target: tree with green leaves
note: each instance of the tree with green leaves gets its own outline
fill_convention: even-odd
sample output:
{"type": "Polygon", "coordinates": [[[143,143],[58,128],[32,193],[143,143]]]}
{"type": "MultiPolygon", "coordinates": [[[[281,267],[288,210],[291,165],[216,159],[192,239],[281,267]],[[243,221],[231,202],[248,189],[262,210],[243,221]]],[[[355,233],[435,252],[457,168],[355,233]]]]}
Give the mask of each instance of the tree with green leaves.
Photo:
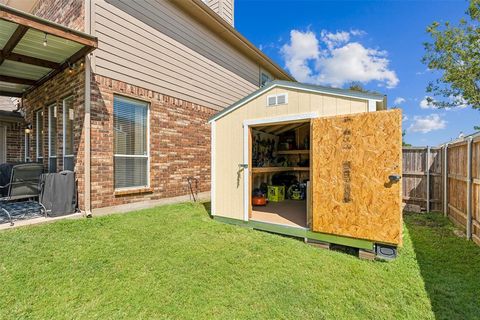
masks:
{"type": "Polygon", "coordinates": [[[405,130],[402,130],[402,146],[409,147],[413,145],[410,144],[405,142],[405,138],[406,132],[405,130]]]}
{"type": "Polygon", "coordinates": [[[369,90],[365,89],[361,82],[355,81],[351,81],[347,86],[349,90],[361,92],[366,93],[372,93],[379,94],[378,92],[371,90],[369,90]]]}
{"type": "Polygon", "coordinates": [[[468,8],[466,12],[468,19],[463,19],[455,26],[447,22],[442,24],[435,22],[428,26],[427,31],[431,35],[433,41],[424,44],[426,52],[422,60],[427,65],[430,70],[436,70],[441,72],[441,76],[437,79],[429,83],[426,91],[435,97],[428,97],[427,100],[431,105],[441,108],[450,108],[468,105],[475,109],[480,109],[480,0],[471,0],[468,8]]]}

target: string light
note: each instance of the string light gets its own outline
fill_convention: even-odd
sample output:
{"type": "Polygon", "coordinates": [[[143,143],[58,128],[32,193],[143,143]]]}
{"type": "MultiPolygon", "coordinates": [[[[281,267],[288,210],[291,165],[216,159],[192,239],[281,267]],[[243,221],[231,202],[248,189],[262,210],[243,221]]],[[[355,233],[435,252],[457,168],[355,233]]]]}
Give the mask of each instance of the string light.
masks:
{"type": "Polygon", "coordinates": [[[45,33],[43,44],[44,47],[48,46],[47,45],[47,33],[45,33]]]}
{"type": "Polygon", "coordinates": [[[69,68],[69,72],[70,74],[73,73],[73,70],[74,68],[76,66],[69,63],[68,64],[69,68]]]}
{"type": "Polygon", "coordinates": [[[30,134],[31,133],[32,125],[33,124],[27,124],[25,128],[25,132],[26,134],[30,134]]]}

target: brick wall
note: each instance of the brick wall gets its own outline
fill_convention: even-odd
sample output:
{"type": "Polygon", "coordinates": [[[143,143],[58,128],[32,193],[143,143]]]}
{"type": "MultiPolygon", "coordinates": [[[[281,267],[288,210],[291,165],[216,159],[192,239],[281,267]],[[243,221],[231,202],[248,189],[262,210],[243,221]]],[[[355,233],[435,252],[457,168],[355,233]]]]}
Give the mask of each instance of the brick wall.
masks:
{"type": "Polygon", "coordinates": [[[80,208],[83,208],[84,172],[83,124],[84,118],[84,101],[85,73],[83,64],[79,62],[74,67],[72,73],[67,69],[62,72],[33,91],[26,94],[23,100],[23,110],[25,113],[26,122],[32,124],[33,128],[30,137],[30,156],[33,162],[37,160],[36,147],[36,135],[38,130],[43,129],[43,146],[42,150],[45,169],[48,170],[48,132],[49,106],[56,105],[56,115],[57,122],[56,129],[57,133],[56,140],[56,148],[52,154],[57,154],[57,171],[63,170],[63,108],[63,101],[66,97],[73,96],[74,122],[74,160],[76,176],[78,183],[80,208]],[[42,128],[37,128],[36,119],[36,111],[43,110],[43,119],[42,128]]]}
{"type": "MultiPolygon", "coordinates": [[[[91,106],[91,175],[92,189],[91,193],[92,209],[130,203],[185,195],[189,193],[187,178],[191,176],[199,179],[198,192],[210,191],[210,128],[207,122],[209,117],[214,114],[215,110],[134,86],[112,79],[94,75],[92,79],[91,106]],[[150,110],[150,188],[126,192],[114,192],[114,171],[113,98],[115,94],[126,96],[148,102],[150,110]]],[[[84,67],[77,64],[71,74],[67,69],[24,97],[23,106],[26,116],[26,122],[32,124],[30,151],[32,160],[36,160],[36,134],[38,129],[36,125],[36,110],[43,110],[43,150],[45,168],[48,169],[48,106],[57,105],[57,143],[56,150],[58,171],[63,170],[63,144],[62,103],[64,98],[74,95],[74,137],[75,170],[78,180],[80,207],[83,208],[84,172],[83,128],[84,112],[84,67]]]]}
{"type": "Polygon", "coordinates": [[[25,128],[23,122],[19,122],[3,121],[0,120],[0,126],[6,127],[6,162],[20,162],[24,161],[24,132],[25,128]]]}
{"type": "Polygon", "coordinates": [[[187,178],[193,176],[199,180],[199,192],[210,191],[210,128],[207,122],[209,117],[216,112],[209,108],[164,95],[119,81],[95,75],[92,85],[92,192],[92,208],[97,208],[117,205],[147,200],[153,200],[189,194],[187,178]],[[126,96],[148,102],[150,110],[150,188],[127,193],[114,191],[114,169],[113,98],[115,94],[126,96]]]}
{"type": "MultiPolygon", "coordinates": [[[[119,81],[93,74],[92,78],[91,109],[91,174],[92,190],[91,196],[92,208],[106,207],[140,201],[174,197],[189,194],[187,178],[191,176],[199,180],[199,192],[210,191],[210,128],[207,121],[215,110],[154,92],[119,81]],[[150,188],[126,193],[115,192],[114,186],[113,103],[114,93],[149,102],[150,112],[150,188]]],[[[36,129],[35,110],[43,110],[43,150],[45,168],[48,169],[48,106],[55,104],[57,108],[57,169],[62,171],[63,165],[62,156],[63,152],[62,139],[62,100],[69,95],[74,95],[75,122],[74,126],[75,144],[75,169],[78,181],[80,201],[80,208],[83,208],[84,172],[83,126],[84,112],[84,70],[77,65],[73,74],[66,70],[24,97],[24,106],[27,122],[33,125],[31,136],[30,153],[32,160],[36,160],[36,129]]],[[[81,31],[84,29],[84,0],[44,0],[38,2],[32,13],[41,17],[81,31]]]]}
{"type": "Polygon", "coordinates": [[[83,31],[84,29],[84,0],[39,0],[32,10],[32,14],[40,17],[63,25],[76,30],[83,31]]]}

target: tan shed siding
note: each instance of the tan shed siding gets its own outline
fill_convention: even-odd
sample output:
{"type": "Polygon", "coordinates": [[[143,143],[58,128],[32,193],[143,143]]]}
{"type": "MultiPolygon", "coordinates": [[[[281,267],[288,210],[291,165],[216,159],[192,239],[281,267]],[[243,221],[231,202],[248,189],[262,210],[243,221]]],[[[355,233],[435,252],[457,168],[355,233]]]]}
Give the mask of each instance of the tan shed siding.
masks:
{"type": "Polygon", "coordinates": [[[240,99],[258,88],[259,78],[259,66],[227,44],[210,31],[193,20],[167,1],[115,1],[113,6],[109,0],[94,0],[92,21],[94,33],[99,39],[99,48],[95,51],[94,66],[96,73],[159,92],[218,109],[222,109],[240,99]]]}
{"type": "Polygon", "coordinates": [[[215,202],[216,215],[239,219],[243,219],[243,181],[244,177],[242,173],[237,183],[238,164],[243,163],[243,120],[266,119],[276,117],[317,112],[321,116],[328,116],[364,112],[368,112],[368,102],[364,100],[320,94],[308,93],[291,89],[275,88],[268,91],[234,111],[216,121],[215,169],[216,185],[215,202]],[[288,93],[288,104],[271,107],[266,106],[267,95],[288,93]]]}
{"type": "Polygon", "coordinates": [[[215,197],[215,215],[223,216],[238,219],[243,219],[243,200],[244,176],[241,172],[238,176],[239,164],[243,163],[243,129],[242,125],[243,119],[248,118],[247,109],[239,109],[232,114],[216,122],[216,146],[215,150],[216,156],[215,171],[216,183],[215,187],[216,191],[215,197]]]}

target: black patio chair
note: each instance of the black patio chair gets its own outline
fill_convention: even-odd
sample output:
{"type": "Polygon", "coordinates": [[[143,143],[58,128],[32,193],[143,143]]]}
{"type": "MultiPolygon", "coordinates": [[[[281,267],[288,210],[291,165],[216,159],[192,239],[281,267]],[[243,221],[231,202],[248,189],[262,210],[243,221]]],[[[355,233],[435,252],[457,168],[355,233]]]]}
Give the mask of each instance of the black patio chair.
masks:
{"type": "Polygon", "coordinates": [[[33,200],[40,195],[41,187],[40,178],[44,170],[42,164],[34,163],[26,163],[13,166],[9,183],[0,187],[0,189],[4,188],[8,188],[7,196],[0,198],[0,211],[6,214],[12,226],[13,226],[13,217],[18,218],[25,218],[25,217],[42,215],[47,216],[47,211],[43,205],[40,202],[33,200]]]}

